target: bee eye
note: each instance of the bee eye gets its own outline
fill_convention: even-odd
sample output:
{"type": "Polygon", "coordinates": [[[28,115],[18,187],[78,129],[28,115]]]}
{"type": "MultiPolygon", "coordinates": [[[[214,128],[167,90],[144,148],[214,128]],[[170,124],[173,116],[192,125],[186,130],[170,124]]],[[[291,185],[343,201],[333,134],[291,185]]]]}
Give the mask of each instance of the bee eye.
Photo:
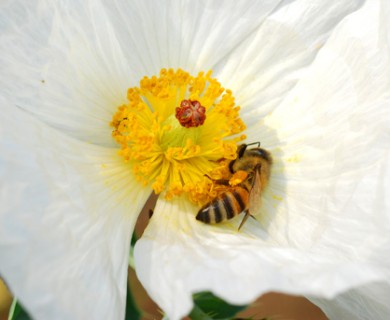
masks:
{"type": "Polygon", "coordinates": [[[234,173],[233,168],[233,166],[235,162],[235,160],[232,160],[229,164],[229,169],[230,173],[234,173]]]}
{"type": "Polygon", "coordinates": [[[256,153],[257,152],[259,156],[264,157],[266,156],[265,152],[261,149],[256,149],[256,153]]]}
{"type": "Polygon", "coordinates": [[[270,158],[268,152],[263,149],[258,148],[250,150],[253,151],[255,155],[262,158],[266,160],[269,160],[270,158]]]}
{"type": "Polygon", "coordinates": [[[237,158],[242,158],[244,154],[247,147],[247,145],[245,144],[241,144],[243,145],[240,145],[237,151],[237,158]]]}

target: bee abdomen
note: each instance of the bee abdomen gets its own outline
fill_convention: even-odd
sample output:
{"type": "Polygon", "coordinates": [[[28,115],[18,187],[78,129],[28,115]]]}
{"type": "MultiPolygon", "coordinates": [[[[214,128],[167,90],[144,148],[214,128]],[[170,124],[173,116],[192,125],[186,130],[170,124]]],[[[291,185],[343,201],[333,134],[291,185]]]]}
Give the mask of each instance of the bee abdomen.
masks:
{"type": "Polygon", "coordinates": [[[232,191],[224,193],[219,197],[210,202],[200,209],[196,217],[196,219],[205,223],[210,224],[218,223],[226,220],[230,219],[239,214],[246,209],[249,197],[248,191],[243,188],[239,187],[232,191]]]}

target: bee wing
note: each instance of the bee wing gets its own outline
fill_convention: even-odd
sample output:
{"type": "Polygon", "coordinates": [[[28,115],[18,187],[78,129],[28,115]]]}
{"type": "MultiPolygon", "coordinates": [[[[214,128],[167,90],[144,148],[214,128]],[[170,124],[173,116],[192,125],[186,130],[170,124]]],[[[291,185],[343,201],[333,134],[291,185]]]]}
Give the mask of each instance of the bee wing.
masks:
{"type": "Polygon", "coordinates": [[[262,191],[260,175],[261,167],[259,164],[255,169],[255,176],[254,176],[251,188],[249,195],[249,213],[253,213],[260,207],[261,203],[261,189],[262,191]]]}

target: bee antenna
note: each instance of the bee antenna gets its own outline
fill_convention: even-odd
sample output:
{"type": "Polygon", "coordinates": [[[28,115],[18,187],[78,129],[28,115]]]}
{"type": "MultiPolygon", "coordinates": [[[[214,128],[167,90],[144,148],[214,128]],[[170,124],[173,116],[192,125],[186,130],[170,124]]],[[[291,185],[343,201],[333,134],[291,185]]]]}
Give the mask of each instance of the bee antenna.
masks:
{"type": "Polygon", "coordinates": [[[260,147],[261,143],[260,141],[257,142],[255,142],[247,144],[246,146],[256,145],[257,144],[258,149],[260,147]]]}

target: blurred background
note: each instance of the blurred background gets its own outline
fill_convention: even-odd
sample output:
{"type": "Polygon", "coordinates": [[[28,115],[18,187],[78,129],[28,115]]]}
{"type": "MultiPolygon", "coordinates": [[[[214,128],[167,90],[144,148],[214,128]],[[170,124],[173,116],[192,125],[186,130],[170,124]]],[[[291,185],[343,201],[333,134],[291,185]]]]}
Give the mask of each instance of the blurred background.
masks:
{"type": "Polygon", "coordinates": [[[0,278],[0,320],[7,320],[8,315],[8,311],[10,306],[12,302],[12,297],[8,290],[7,289],[3,281],[0,278]]]}

